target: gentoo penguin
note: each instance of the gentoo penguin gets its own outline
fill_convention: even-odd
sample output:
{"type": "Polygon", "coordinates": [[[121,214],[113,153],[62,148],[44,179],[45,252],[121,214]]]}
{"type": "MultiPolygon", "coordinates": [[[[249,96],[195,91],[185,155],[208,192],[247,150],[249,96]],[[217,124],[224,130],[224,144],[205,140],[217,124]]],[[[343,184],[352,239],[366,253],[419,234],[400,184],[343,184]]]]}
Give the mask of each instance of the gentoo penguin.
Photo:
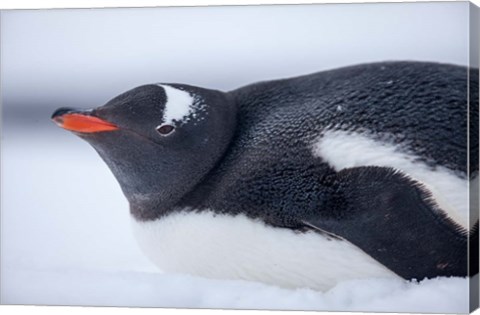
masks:
{"type": "MultiPolygon", "coordinates": [[[[286,287],[307,287],[319,290],[327,290],[342,280],[372,277],[397,277],[420,280],[440,276],[468,276],[468,182],[478,180],[478,136],[472,148],[477,151],[468,156],[467,139],[468,92],[466,67],[434,63],[412,62],[383,62],[353,66],[287,79],[257,83],[227,92],[180,84],[161,83],[139,86],[112,99],[103,106],[86,111],[64,108],[57,110],[51,117],[56,123],[90,143],[113,172],[129,202],[134,234],[146,255],[162,270],[218,278],[253,280],[286,287]]],[[[478,120],[478,90],[471,95],[470,119],[478,120]]],[[[470,71],[471,86],[478,86],[478,69],[470,71]]]]}

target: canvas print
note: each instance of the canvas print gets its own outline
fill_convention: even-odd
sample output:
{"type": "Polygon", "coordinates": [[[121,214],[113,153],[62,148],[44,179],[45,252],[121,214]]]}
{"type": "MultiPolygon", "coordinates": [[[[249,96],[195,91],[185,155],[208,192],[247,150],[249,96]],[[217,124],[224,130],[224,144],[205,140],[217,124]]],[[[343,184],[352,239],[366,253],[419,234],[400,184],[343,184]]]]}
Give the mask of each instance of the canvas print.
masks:
{"type": "Polygon", "coordinates": [[[381,4],[179,7],[79,10],[14,10],[1,12],[2,165],[1,304],[69,305],[339,311],[468,313],[478,307],[478,84],[478,8],[467,2],[381,4]]]}

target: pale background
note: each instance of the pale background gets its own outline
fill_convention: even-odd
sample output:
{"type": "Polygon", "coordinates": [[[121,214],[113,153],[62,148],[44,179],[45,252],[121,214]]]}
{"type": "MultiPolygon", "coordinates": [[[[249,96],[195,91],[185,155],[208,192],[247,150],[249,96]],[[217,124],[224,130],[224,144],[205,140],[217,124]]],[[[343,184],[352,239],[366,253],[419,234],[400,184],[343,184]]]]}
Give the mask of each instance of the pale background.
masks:
{"type": "MultiPolygon", "coordinates": [[[[286,77],[363,62],[412,59],[467,64],[467,10],[464,4],[443,3],[433,5],[420,3],[409,4],[293,6],[224,8],[196,8],[24,11],[1,14],[3,111],[2,162],[2,302],[13,303],[83,302],[68,294],[85,294],[90,281],[107,276],[101,289],[106,297],[125,297],[125,292],[117,293],[113,273],[139,272],[135,275],[126,274],[134,288],[146,284],[136,276],[155,271],[139,252],[129,233],[127,207],[116,183],[106,167],[87,144],[55,127],[47,119],[54,109],[61,106],[91,107],[100,105],[117,94],[136,85],[153,82],[179,82],[226,90],[259,80],[286,77]]],[[[216,295],[225,286],[199,281],[200,285],[208,286],[216,295]]],[[[306,293],[291,303],[306,306],[306,293]]],[[[237,292],[245,298],[252,288],[247,285],[237,292]]]]}

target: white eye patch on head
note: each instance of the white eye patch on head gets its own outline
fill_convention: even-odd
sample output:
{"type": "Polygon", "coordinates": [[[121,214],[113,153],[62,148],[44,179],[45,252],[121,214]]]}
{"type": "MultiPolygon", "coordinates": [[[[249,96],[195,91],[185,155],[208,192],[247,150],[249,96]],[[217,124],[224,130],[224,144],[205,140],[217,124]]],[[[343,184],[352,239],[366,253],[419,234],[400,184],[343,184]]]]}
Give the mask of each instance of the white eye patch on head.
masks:
{"type": "Polygon", "coordinates": [[[195,99],[190,93],[167,85],[157,84],[164,89],[166,96],[166,100],[163,118],[163,125],[171,125],[175,122],[180,122],[189,116],[193,112],[194,108],[195,99]]]}

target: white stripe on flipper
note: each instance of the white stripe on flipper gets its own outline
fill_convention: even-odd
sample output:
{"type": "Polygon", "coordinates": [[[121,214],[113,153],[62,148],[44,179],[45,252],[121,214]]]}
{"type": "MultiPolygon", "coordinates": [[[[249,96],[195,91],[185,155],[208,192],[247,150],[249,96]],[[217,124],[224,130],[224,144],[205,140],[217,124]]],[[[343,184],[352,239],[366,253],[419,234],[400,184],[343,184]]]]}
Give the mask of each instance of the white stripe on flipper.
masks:
{"type": "Polygon", "coordinates": [[[164,111],[163,120],[163,124],[172,124],[174,119],[176,121],[181,121],[192,113],[195,99],[192,95],[185,91],[177,89],[168,85],[157,84],[164,89],[167,98],[164,111]]]}
{"type": "Polygon", "coordinates": [[[347,168],[366,166],[373,166],[392,167],[401,171],[412,178],[422,183],[432,194],[434,199],[441,209],[445,211],[449,217],[463,227],[468,229],[468,180],[460,178],[451,170],[442,166],[437,166],[434,170],[419,160],[417,156],[406,153],[392,143],[375,140],[364,134],[337,130],[328,130],[313,144],[313,155],[322,159],[337,171],[347,168]]]}

